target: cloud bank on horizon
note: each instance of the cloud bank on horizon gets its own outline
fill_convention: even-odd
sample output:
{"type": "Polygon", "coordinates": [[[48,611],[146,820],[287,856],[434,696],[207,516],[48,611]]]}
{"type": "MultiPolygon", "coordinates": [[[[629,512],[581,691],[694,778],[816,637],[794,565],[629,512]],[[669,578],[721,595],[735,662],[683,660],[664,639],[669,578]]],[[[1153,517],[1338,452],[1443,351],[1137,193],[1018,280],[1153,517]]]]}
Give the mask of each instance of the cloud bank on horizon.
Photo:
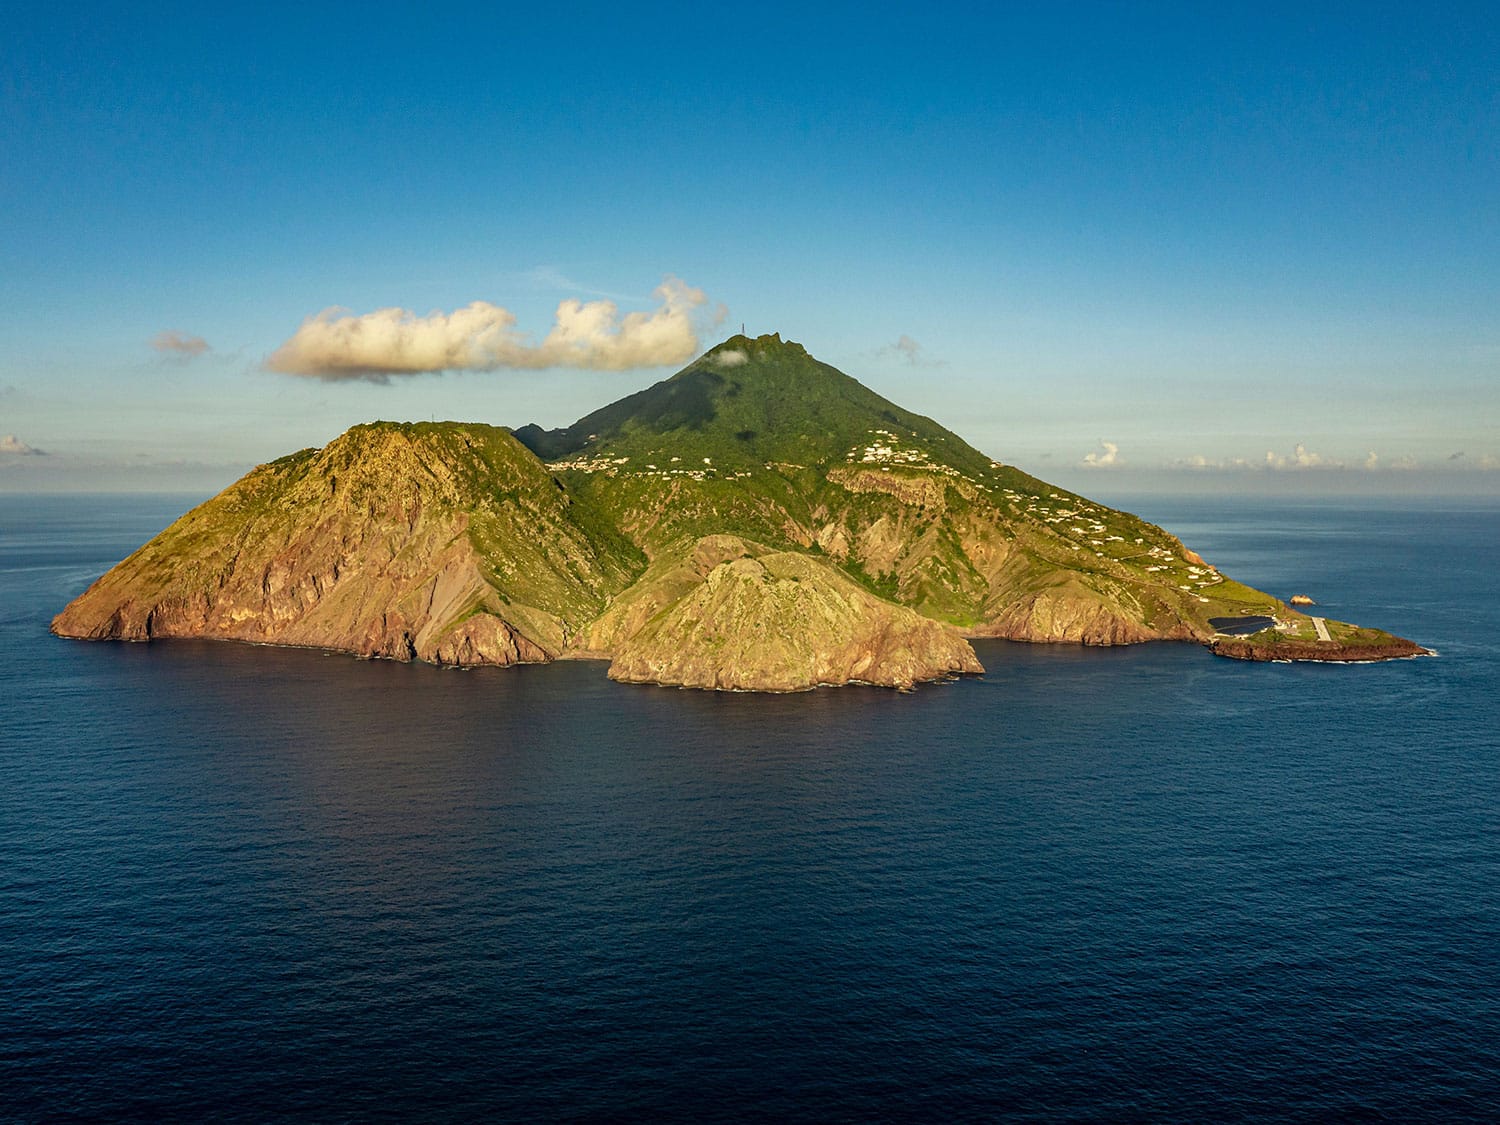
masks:
{"type": "Polygon", "coordinates": [[[46,451],[36,448],[21,440],[14,434],[0,435],[0,454],[10,454],[20,456],[46,456],[46,451]]]}
{"type": "MultiPolygon", "coordinates": [[[[1373,473],[1391,471],[1403,472],[1436,467],[1432,462],[1425,463],[1410,455],[1385,456],[1369,449],[1362,458],[1347,461],[1336,457],[1329,457],[1308,448],[1304,442],[1297,442],[1289,454],[1267,449],[1263,458],[1255,459],[1232,456],[1213,458],[1200,454],[1168,461],[1166,468],[1182,470],[1290,473],[1309,471],[1349,472],[1358,471],[1373,473]]],[[[1482,457],[1472,461],[1470,467],[1488,470],[1497,466],[1494,458],[1482,457]]],[[[1458,452],[1446,458],[1449,465],[1463,460],[1464,454],[1458,452]]]]}
{"type": "Polygon", "coordinates": [[[435,311],[424,317],[402,308],[386,308],[358,316],[340,308],[328,308],[304,321],[298,331],[271,354],[263,365],[271,371],[332,381],[351,380],[386,382],[390,377],[456,370],[482,371],[566,367],[614,371],[683,363],[700,351],[698,323],[709,300],[704,292],[668,275],[653,293],[658,308],[621,315],[614,300],[581,301],[573,297],[559,303],[551,330],[538,345],[516,329],[516,314],[501,306],[480,299],[450,313],[435,311]]]}

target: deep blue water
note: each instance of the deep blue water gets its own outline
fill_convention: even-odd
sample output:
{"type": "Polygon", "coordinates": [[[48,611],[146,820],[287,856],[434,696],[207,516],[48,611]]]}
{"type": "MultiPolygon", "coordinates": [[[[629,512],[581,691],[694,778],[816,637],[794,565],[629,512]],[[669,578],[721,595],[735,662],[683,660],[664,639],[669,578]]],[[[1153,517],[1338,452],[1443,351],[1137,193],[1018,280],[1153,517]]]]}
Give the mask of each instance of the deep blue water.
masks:
{"type": "Polygon", "coordinates": [[[653,1119],[1487,1119],[1500,1105],[1500,582],[1500,503],[1412,506],[1143,499],[1133,504],[1234,576],[1282,595],[1309,592],[1330,616],[1386,627],[1437,648],[1440,657],[1365,667],[1234,664],[1186,644],[1103,650],[980,644],[988,675],[903,695],[862,687],[765,698],[612,685],[593,662],[468,673],[209,642],[95,646],[48,637],[46,621],[91,579],[181,511],[184,498],[0,498],[0,1118],[305,1120],[639,1117],[653,1119]]]}

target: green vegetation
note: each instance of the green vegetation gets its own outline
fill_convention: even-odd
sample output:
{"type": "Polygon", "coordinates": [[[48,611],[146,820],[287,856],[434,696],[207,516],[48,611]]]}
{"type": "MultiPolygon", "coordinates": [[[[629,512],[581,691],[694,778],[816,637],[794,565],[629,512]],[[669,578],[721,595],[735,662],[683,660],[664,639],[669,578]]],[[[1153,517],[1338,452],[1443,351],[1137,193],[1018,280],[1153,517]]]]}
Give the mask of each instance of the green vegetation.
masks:
{"type": "Polygon", "coordinates": [[[1158,634],[1208,636],[1207,619],[1267,598],[1224,579],[1160,528],[1054,487],[988,457],[930,419],[904,410],[778,336],[734,336],[671,378],[554,431],[526,427],[515,432],[575,492],[650,555],[713,533],[735,533],[779,548],[823,552],[866,589],[933,617],[982,632],[994,628],[998,612],[1040,597],[1055,602],[1058,572],[1092,575],[1078,594],[1088,602],[1087,622],[1009,622],[1007,633],[1062,628],[1065,639],[1102,642],[1158,634]],[[1099,610],[1118,600],[1118,621],[1099,610]]]}

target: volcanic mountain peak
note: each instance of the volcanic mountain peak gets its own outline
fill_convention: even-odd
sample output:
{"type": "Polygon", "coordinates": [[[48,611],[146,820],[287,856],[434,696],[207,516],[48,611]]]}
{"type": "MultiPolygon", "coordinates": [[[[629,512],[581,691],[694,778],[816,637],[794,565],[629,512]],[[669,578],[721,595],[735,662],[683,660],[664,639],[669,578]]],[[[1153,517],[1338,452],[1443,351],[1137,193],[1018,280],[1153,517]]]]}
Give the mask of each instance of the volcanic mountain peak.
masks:
{"type": "Polygon", "coordinates": [[[547,461],[627,457],[648,462],[673,458],[746,466],[776,462],[800,465],[826,465],[856,457],[871,446],[892,442],[964,471],[985,471],[993,465],[989,459],[931,419],[901,408],[837,369],[810,356],[802,345],[773,334],[754,338],[734,335],[673,376],[583,417],[569,427],[547,431],[531,424],[515,431],[516,438],[547,461]]]}

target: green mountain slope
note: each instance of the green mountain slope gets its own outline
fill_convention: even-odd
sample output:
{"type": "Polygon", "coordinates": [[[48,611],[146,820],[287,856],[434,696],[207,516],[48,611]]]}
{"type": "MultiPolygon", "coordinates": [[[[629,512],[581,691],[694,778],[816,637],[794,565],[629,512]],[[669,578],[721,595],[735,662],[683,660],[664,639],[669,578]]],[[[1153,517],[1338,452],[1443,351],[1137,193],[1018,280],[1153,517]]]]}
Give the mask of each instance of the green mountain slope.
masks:
{"type": "Polygon", "coordinates": [[[988,457],[929,418],[908,412],[778,336],[736,337],[716,347],[675,376],[553,432],[524,427],[516,437],[549,460],[549,466],[652,555],[714,533],[731,533],[780,547],[824,554],[873,592],[976,633],[1030,640],[1105,644],[1213,636],[1209,617],[1287,610],[1276,600],[1227,580],[1158,526],[1083,499],[988,457]]]}
{"type": "MultiPolygon", "coordinates": [[[[886,429],[907,437],[907,444],[967,472],[988,472],[992,461],[932,420],[899,407],[847,375],[809,355],[801,345],[770,335],[754,339],[738,335],[715,347],[673,377],[591,413],[563,430],[543,431],[532,425],[515,430],[515,437],[545,460],[629,456],[638,471],[642,462],[670,463],[673,455],[695,467],[709,456],[721,474],[774,462],[799,465],[828,463],[866,445],[873,430],[886,429]]],[[[1013,469],[1007,475],[1031,480],[1013,469]]]]}

